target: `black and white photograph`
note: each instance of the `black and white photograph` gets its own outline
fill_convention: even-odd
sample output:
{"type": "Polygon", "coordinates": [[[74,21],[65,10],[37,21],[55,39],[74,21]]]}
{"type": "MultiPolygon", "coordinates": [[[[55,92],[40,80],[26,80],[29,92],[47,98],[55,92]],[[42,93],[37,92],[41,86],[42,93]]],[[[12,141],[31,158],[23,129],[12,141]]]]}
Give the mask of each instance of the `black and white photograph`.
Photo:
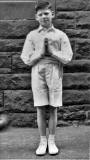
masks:
{"type": "Polygon", "coordinates": [[[27,159],[31,160],[35,159],[50,160],[52,159],[57,160],[90,160],[90,0],[16,0],[0,0],[0,160],[27,160],[27,159]]]}

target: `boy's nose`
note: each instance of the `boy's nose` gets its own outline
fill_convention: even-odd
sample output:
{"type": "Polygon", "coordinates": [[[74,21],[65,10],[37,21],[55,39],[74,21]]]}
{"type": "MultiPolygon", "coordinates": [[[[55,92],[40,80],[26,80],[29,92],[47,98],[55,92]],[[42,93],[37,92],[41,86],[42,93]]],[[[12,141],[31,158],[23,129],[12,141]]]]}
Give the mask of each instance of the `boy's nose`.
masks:
{"type": "Polygon", "coordinates": [[[46,16],[47,15],[43,14],[42,17],[45,18],[46,16]]]}

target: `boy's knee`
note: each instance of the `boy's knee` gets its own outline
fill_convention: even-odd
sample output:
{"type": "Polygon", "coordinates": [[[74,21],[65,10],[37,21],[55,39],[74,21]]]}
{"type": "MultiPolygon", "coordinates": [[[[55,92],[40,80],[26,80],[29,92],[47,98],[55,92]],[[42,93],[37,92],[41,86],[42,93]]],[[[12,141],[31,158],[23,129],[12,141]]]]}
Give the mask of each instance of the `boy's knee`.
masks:
{"type": "Polygon", "coordinates": [[[37,108],[37,113],[42,114],[46,113],[45,112],[45,107],[40,106],[38,107],[37,108]]]}
{"type": "Polygon", "coordinates": [[[37,121],[40,121],[40,119],[45,118],[46,114],[46,111],[44,107],[37,107],[37,121]]]}
{"type": "Polygon", "coordinates": [[[54,118],[52,119],[54,119],[56,124],[57,124],[57,108],[55,107],[50,107],[50,116],[54,118]]]}
{"type": "Polygon", "coordinates": [[[52,106],[50,106],[50,112],[53,113],[57,113],[57,108],[52,106]]]}

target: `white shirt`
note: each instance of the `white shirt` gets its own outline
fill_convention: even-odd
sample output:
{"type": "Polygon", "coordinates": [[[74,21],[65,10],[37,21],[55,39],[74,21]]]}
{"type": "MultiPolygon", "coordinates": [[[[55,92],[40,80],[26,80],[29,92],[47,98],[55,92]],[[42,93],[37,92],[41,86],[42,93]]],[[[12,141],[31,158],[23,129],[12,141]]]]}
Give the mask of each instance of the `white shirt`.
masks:
{"type": "Polygon", "coordinates": [[[60,30],[55,28],[54,28],[53,24],[52,27],[48,29],[46,29],[41,26],[37,29],[32,31],[27,35],[23,48],[21,56],[21,58],[24,62],[26,64],[31,66],[35,65],[37,60],[38,60],[38,63],[63,63],[65,64],[71,61],[73,53],[72,50],[69,39],[68,38],[66,34],[60,30]],[[45,38],[48,38],[49,42],[50,42],[49,45],[52,45],[55,49],[57,51],[53,56],[49,57],[45,57],[41,58],[37,57],[38,52],[41,46],[42,48],[44,41],[45,38]]]}

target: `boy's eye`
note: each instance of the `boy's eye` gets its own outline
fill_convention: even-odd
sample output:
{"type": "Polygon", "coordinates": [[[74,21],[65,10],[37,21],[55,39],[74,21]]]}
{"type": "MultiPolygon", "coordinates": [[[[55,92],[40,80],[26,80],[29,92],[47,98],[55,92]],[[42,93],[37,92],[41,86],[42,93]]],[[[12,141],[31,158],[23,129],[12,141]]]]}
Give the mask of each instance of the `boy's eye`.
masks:
{"type": "Polygon", "coordinates": [[[41,17],[43,15],[41,14],[37,15],[41,17]]]}

